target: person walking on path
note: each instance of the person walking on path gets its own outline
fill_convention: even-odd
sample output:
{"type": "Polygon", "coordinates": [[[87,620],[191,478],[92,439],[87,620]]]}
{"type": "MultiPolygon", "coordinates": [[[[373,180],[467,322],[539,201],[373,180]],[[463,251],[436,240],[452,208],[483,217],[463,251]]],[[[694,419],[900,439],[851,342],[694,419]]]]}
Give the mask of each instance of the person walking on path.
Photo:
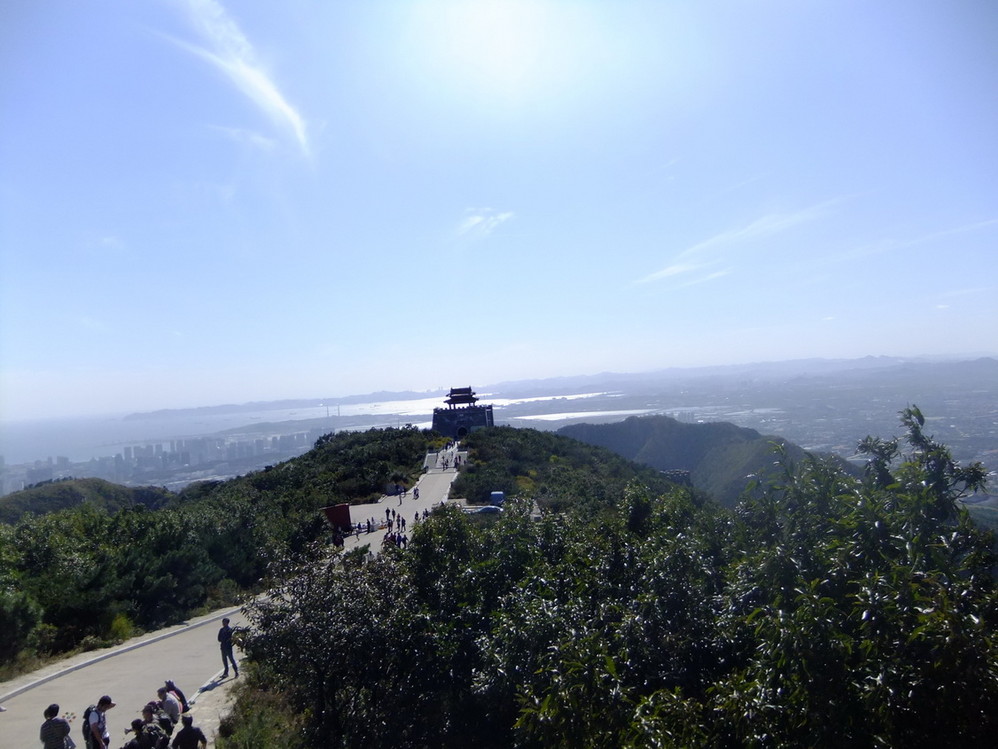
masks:
{"type": "Polygon", "coordinates": [[[76,744],[70,744],[69,736],[71,728],[67,720],[58,716],[59,710],[59,705],[53,703],[46,708],[43,713],[44,721],[40,729],[40,738],[44,749],[66,749],[76,744]]]}
{"type": "Polygon", "coordinates": [[[207,740],[201,729],[193,726],[193,718],[189,715],[182,716],[183,727],[173,739],[171,745],[172,749],[206,749],[207,745],[207,740]]]}
{"type": "Polygon", "coordinates": [[[234,676],[238,677],[238,668],[233,654],[232,629],[229,625],[229,618],[223,618],[222,622],[223,626],[219,630],[217,638],[220,646],[224,672],[223,671],[222,679],[227,677],[230,662],[234,671],[234,676]]]}

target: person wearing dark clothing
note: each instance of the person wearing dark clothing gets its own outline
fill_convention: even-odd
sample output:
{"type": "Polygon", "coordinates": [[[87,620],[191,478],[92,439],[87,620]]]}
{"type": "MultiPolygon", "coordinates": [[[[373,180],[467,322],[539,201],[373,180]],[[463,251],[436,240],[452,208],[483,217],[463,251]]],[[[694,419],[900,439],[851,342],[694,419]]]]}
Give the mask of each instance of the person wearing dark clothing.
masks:
{"type": "Polygon", "coordinates": [[[229,665],[231,662],[235,677],[239,674],[237,665],[233,654],[232,629],[229,625],[229,618],[222,618],[223,625],[219,631],[217,638],[220,646],[224,672],[222,676],[224,678],[228,676],[229,665]]]}
{"type": "Polygon", "coordinates": [[[175,684],[172,680],[166,680],[165,685],[166,689],[174,695],[181,705],[181,712],[185,713],[189,711],[190,707],[187,699],[184,693],[175,684]]]}
{"type": "Polygon", "coordinates": [[[59,709],[59,704],[50,704],[43,713],[44,721],[40,729],[40,739],[43,744],[44,749],[64,749],[68,746],[67,739],[71,731],[69,722],[65,718],[58,717],[59,709]]]}
{"type": "Polygon", "coordinates": [[[201,729],[193,726],[193,718],[189,715],[182,716],[183,727],[174,738],[171,745],[172,749],[206,749],[207,745],[207,740],[201,729]]]}
{"type": "Polygon", "coordinates": [[[149,702],[142,708],[143,736],[147,738],[149,746],[153,749],[164,749],[168,748],[169,737],[173,731],[173,726],[168,716],[160,711],[157,702],[149,702]]]}
{"type": "Polygon", "coordinates": [[[149,738],[143,732],[144,724],[141,719],[134,719],[131,724],[131,728],[125,731],[134,733],[134,737],[124,744],[122,749],[154,749],[154,745],[151,743],[149,738]]]}

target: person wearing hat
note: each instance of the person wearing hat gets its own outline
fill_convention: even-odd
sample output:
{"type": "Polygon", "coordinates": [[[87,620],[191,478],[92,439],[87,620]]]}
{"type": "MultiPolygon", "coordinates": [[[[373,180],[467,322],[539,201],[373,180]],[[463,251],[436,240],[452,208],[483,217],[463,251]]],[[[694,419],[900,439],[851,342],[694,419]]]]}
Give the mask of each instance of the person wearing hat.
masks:
{"type": "Polygon", "coordinates": [[[150,739],[150,745],[155,749],[159,749],[168,746],[169,737],[172,732],[172,724],[167,716],[161,712],[155,701],[146,704],[142,709],[144,732],[150,739]],[[170,726],[169,730],[164,726],[170,726]]]}
{"type": "Polygon", "coordinates": [[[70,724],[65,718],[57,717],[60,709],[58,704],[51,704],[43,712],[44,721],[40,730],[40,739],[43,744],[44,749],[65,749],[68,745],[67,738],[70,733],[70,724]]]}
{"type": "Polygon", "coordinates": [[[106,711],[116,706],[109,695],[104,695],[99,699],[95,710],[90,711],[89,720],[89,732],[87,736],[89,749],[109,749],[110,737],[107,728],[106,711]]]}

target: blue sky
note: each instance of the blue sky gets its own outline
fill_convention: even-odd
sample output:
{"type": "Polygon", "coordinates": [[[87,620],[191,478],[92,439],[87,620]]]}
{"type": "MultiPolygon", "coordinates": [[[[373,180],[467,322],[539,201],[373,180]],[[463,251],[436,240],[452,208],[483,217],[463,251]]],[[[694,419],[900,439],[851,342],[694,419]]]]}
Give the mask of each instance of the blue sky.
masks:
{"type": "Polygon", "coordinates": [[[551,2],[363,2],[191,0],[137,2],[5,0],[0,21],[0,408],[7,419],[492,383],[512,379],[813,357],[998,354],[998,3],[965,1],[551,2]]]}

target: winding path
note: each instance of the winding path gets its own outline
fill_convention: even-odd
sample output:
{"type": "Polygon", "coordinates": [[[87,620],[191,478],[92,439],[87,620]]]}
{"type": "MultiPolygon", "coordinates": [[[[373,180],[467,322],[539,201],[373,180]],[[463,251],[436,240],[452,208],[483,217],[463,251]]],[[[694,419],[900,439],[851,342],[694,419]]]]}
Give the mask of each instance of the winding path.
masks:
{"type": "MultiPolygon", "coordinates": [[[[117,647],[80,654],[0,684],[0,702],[7,710],[0,714],[0,746],[19,749],[40,746],[39,731],[45,707],[52,703],[60,704],[60,714],[75,713],[71,736],[82,748],[82,713],[88,705],[95,704],[101,695],[109,694],[117,705],[107,713],[112,749],[123,746],[129,737],[124,733],[145,703],[156,698],[156,690],[171,678],[193,702],[194,721],[213,742],[218,725],[228,708],[227,692],[234,678],[220,680],[221,662],[216,636],[222,617],[229,616],[235,626],[245,623],[239,608],[222,610],[129,641],[117,647]]],[[[457,471],[453,469],[455,451],[427,456],[427,469],[418,482],[419,500],[411,492],[399,502],[398,497],[383,496],[376,504],[352,507],[352,521],[384,520],[387,507],[395,510],[407,520],[407,534],[416,514],[445,502],[457,471]],[[448,457],[450,468],[442,469],[443,458],[448,457]]],[[[379,552],[386,530],[378,530],[370,534],[353,535],[344,541],[346,550],[369,544],[373,553],[379,552]]]]}

